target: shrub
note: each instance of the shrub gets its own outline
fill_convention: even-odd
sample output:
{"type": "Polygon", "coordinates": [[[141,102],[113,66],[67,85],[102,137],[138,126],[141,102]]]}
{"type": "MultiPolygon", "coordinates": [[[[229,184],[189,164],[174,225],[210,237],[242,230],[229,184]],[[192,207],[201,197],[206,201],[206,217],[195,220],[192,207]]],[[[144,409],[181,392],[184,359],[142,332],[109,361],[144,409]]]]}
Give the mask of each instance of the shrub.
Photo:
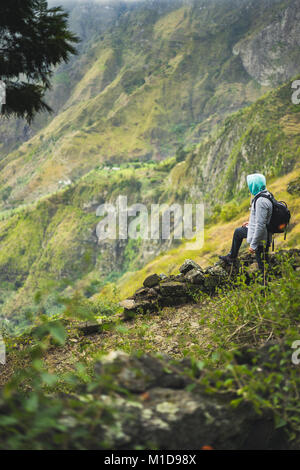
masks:
{"type": "Polygon", "coordinates": [[[220,217],[221,220],[226,222],[231,220],[239,213],[240,209],[236,202],[231,202],[224,205],[221,210],[220,217]]]}

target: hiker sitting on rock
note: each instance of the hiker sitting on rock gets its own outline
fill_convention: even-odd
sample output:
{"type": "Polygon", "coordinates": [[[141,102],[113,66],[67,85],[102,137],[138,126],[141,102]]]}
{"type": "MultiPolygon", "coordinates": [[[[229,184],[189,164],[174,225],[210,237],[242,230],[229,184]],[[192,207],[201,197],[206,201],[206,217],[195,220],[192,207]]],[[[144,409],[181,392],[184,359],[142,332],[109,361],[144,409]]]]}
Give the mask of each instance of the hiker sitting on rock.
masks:
{"type": "Polygon", "coordinates": [[[247,241],[250,245],[249,251],[254,254],[255,253],[258,266],[262,273],[264,273],[264,262],[268,260],[268,252],[271,242],[272,235],[268,232],[267,225],[271,220],[273,206],[271,201],[265,197],[258,197],[261,195],[270,195],[266,188],[266,180],[264,175],[260,174],[252,174],[247,176],[247,182],[250,192],[254,197],[252,201],[249,221],[244,223],[243,225],[235,230],[233,237],[231,250],[228,255],[219,257],[220,259],[229,264],[233,263],[237,258],[240,247],[244,238],[247,238],[247,241]]]}

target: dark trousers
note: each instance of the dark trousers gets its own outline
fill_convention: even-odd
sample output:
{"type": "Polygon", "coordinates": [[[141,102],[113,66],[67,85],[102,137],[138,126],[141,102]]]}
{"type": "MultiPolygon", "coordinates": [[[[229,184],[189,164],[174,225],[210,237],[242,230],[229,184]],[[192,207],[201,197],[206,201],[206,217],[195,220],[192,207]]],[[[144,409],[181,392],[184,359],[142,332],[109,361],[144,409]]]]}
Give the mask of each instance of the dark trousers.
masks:
{"type": "MultiPolygon", "coordinates": [[[[233,237],[231,250],[229,255],[233,258],[237,258],[239,250],[243,241],[247,237],[248,227],[240,227],[235,230],[233,237]]],[[[268,257],[269,243],[267,246],[259,245],[255,252],[256,256],[256,260],[258,264],[258,266],[262,273],[264,273],[264,266],[265,262],[268,262],[268,257]]]]}

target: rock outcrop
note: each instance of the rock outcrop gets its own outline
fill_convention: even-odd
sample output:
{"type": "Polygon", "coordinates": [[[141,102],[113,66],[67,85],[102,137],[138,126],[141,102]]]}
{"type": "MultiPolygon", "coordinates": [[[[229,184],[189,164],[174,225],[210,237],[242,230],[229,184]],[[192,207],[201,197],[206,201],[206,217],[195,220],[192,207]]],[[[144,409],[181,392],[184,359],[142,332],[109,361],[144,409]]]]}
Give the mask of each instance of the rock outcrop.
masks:
{"type": "Polygon", "coordinates": [[[216,449],[281,449],[287,446],[282,429],[276,431],[272,414],[266,411],[258,415],[249,403],[245,403],[234,409],[230,404],[234,394],[220,395],[205,392],[199,380],[200,372],[195,374],[192,370],[190,361],[186,359],[176,363],[165,356],[156,357],[148,355],[130,356],[120,351],[113,351],[94,366],[96,375],[107,377],[112,374],[117,385],[115,396],[102,394],[103,405],[113,407],[118,422],[116,430],[113,425],[102,426],[102,438],[114,449],[131,449],[140,446],[147,449],[156,448],[161,450],[190,449],[200,449],[206,446],[216,449]]]}
{"type": "Polygon", "coordinates": [[[287,188],[287,192],[291,194],[292,195],[300,195],[300,177],[297,178],[289,183],[287,188]]]}
{"type": "Polygon", "coordinates": [[[297,74],[299,69],[297,65],[299,58],[300,34],[299,19],[300,21],[300,4],[295,2],[283,11],[280,12],[276,20],[258,31],[234,46],[233,53],[240,56],[244,66],[250,76],[254,78],[261,84],[267,86],[280,84],[297,74]]]}
{"type": "MultiPolygon", "coordinates": [[[[145,279],[142,287],[137,290],[132,297],[131,297],[119,303],[124,309],[125,316],[129,317],[135,314],[157,311],[161,307],[181,305],[187,303],[195,301],[201,293],[212,295],[216,292],[217,288],[222,288],[234,283],[237,274],[243,272],[246,274],[246,282],[250,283],[258,272],[255,256],[250,254],[244,254],[236,263],[229,265],[222,261],[218,261],[212,266],[203,269],[193,260],[187,259],[179,269],[179,274],[175,275],[167,276],[163,274],[152,274],[145,279]]],[[[283,250],[275,254],[270,255],[269,260],[270,274],[274,276],[280,275],[281,269],[281,264],[284,259],[289,259],[292,265],[295,269],[299,269],[300,263],[300,250],[294,249],[292,250],[283,250]]]]}

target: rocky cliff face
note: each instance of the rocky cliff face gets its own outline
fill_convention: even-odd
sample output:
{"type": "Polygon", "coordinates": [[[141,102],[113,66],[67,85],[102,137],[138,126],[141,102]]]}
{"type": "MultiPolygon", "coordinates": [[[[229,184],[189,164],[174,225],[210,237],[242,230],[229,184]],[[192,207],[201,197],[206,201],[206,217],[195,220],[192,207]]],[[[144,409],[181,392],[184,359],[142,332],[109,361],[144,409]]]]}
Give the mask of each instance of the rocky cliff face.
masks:
{"type": "Polygon", "coordinates": [[[298,159],[297,155],[300,141],[300,116],[298,112],[299,106],[293,105],[291,101],[292,92],[291,81],[258,101],[253,105],[246,109],[225,120],[224,126],[220,126],[213,135],[203,141],[192,151],[186,157],[185,162],[175,169],[171,176],[174,186],[179,183],[187,188],[191,198],[195,199],[203,197],[207,204],[229,200],[235,195],[242,193],[246,195],[247,188],[245,182],[246,173],[259,172],[270,176],[287,173],[292,170],[298,159]]]}
{"type": "Polygon", "coordinates": [[[299,73],[300,53],[300,6],[299,2],[293,2],[287,8],[279,12],[276,19],[270,24],[255,31],[247,37],[243,39],[233,47],[233,53],[241,58],[243,64],[249,75],[256,79],[259,83],[266,86],[279,84],[299,73]]]}

